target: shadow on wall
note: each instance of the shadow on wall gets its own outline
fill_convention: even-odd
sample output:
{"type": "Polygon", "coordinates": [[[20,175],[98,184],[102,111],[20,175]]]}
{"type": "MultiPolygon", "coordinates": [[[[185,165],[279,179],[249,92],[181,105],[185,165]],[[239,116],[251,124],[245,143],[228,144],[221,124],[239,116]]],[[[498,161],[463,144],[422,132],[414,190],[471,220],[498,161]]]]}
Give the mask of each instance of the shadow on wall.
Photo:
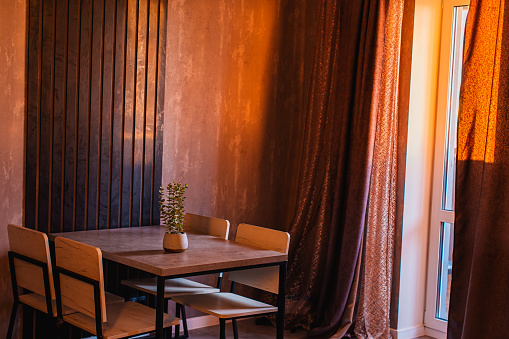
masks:
{"type": "Polygon", "coordinates": [[[170,3],[168,14],[166,99],[164,133],[163,182],[178,180],[189,182],[186,211],[229,219],[232,224],[232,236],[238,223],[244,222],[272,228],[287,230],[293,216],[298,180],[307,92],[313,57],[317,7],[312,0],[251,1],[243,3],[231,0],[213,2],[198,0],[181,4],[170,3]]]}

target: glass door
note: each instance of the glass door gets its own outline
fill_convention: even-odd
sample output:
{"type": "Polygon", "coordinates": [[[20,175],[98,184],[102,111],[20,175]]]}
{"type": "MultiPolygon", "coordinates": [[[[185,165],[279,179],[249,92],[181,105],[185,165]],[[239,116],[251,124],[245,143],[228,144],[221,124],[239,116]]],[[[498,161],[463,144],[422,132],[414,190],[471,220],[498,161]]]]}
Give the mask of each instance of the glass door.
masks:
{"type": "Polygon", "coordinates": [[[428,275],[425,320],[426,327],[445,333],[447,328],[447,321],[451,280],[454,221],[454,203],[457,127],[458,107],[461,81],[465,25],[468,12],[468,1],[462,0],[445,0],[443,9],[438,91],[435,143],[435,154],[431,214],[430,223],[430,238],[428,260],[428,275]]]}

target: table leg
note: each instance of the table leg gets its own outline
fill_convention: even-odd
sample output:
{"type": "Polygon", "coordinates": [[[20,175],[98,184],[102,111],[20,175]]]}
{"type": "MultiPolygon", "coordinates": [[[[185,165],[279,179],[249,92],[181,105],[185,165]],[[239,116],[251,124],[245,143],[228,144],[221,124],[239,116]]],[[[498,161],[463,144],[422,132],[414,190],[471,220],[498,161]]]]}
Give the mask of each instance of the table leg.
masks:
{"type": "Polygon", "coordinates": [[[285,306],[286,279],[287,262],[285,262],[279,265],[279,290],[277,298],[277,303],[278,311],[276,316],[277,334],[277,339],[284,339],[284,328],[285,306]]]}
{"type": "Polygon", "coordinates": [[[163,324],[164,302],[164,290],[165,280],[162,276],[157,276],[157,285],[156,308],[156,326],[155,339],[163,339],[163,324]]]}

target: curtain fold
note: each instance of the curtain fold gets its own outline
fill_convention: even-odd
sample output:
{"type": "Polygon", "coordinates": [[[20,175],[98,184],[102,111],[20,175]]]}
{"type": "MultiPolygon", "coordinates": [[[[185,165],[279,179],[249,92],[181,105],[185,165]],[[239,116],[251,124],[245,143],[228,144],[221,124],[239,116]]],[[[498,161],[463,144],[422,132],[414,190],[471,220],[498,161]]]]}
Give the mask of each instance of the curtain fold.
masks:
{"type": "Polygon", "coordinates": [[[314,337],[343,336],[354,321],[359,279],[363,274],[371,287],[373,276],[360,271],[361,256],[366,217],[372,221],[367,225],[372,235],[381,230],[386,245],[373,249],[385,251],[378,262],[372,261],[370,268],[376,267],[378,272],[384,271],[382,297],[364,288],[364,302],[373,306],[363,308],[362,319],[375,307],[381,306],[375,299],[383,300],[387,319],[373,326],[378,328],[362,325],[365,332],[378,331],[388,334],[389,324],[390,284],[392,249],[396,164],[397,103],[399,64],[399,36],[402,22],[403,0],[358,1],[342,0],[322,0],[320,4],[320,22],[306,116],[304,144],[296,214],[290,228],[291,240],[288,271],[287,310],[286,322],[288,327],[301,326],[312,329],[308,335],[314,337]],[[379,184],[385,186],[378,193],[375,189],[379,184]],[[398,13],[390,12],[397,7],[398,13]],[[367,214],[369,204],[371,215],[367,214]],[[397,34],[396,39],[390,34],[397,34]]]}
{"type": "Polygon", "coordinates": [[[507,317],[509,294],[509,234],[507,221],[509,217],[509,199],[507,194],[509,186],[509,13],[506,0],[471,0],[466,28],[462,87],[460,94],[460,108],[458,120],[458,148],[456,176],[454,241],[452,279],[448,325],[448,339],[487,338],[507,338],[509,334],[509,324],[507,317]]]}
{"type": "Polygon", "coordinates": [[[376,118],[375,142],[371,175],[366,227],[365,254],[361,289],[355,333],[359,338],[390,338],[390,313],[396,208],[397,160],[399,68],[404,1],[379,1],[378,6],[377,64],[374,81],[379,87],[374,93],[372,104],[373,114],[376,118]]]}

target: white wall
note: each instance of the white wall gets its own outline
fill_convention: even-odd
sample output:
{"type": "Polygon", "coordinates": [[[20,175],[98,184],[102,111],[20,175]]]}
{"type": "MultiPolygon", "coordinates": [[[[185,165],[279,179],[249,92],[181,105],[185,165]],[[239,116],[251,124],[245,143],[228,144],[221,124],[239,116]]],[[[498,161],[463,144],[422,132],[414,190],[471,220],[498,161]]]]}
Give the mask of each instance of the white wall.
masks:
{"type": "Polygon", "coordinates": [[[400,284],[397,338],[411,338],[415,336],[424,334],[424,319],[428,234],[430,211],[431,187],[433,161],[434,133],[436,110],[436,101],[440,39],[441,5],[441,0],[415,0],[414,35],[410,95],[406,175],[402,241],[400,284]]]}

